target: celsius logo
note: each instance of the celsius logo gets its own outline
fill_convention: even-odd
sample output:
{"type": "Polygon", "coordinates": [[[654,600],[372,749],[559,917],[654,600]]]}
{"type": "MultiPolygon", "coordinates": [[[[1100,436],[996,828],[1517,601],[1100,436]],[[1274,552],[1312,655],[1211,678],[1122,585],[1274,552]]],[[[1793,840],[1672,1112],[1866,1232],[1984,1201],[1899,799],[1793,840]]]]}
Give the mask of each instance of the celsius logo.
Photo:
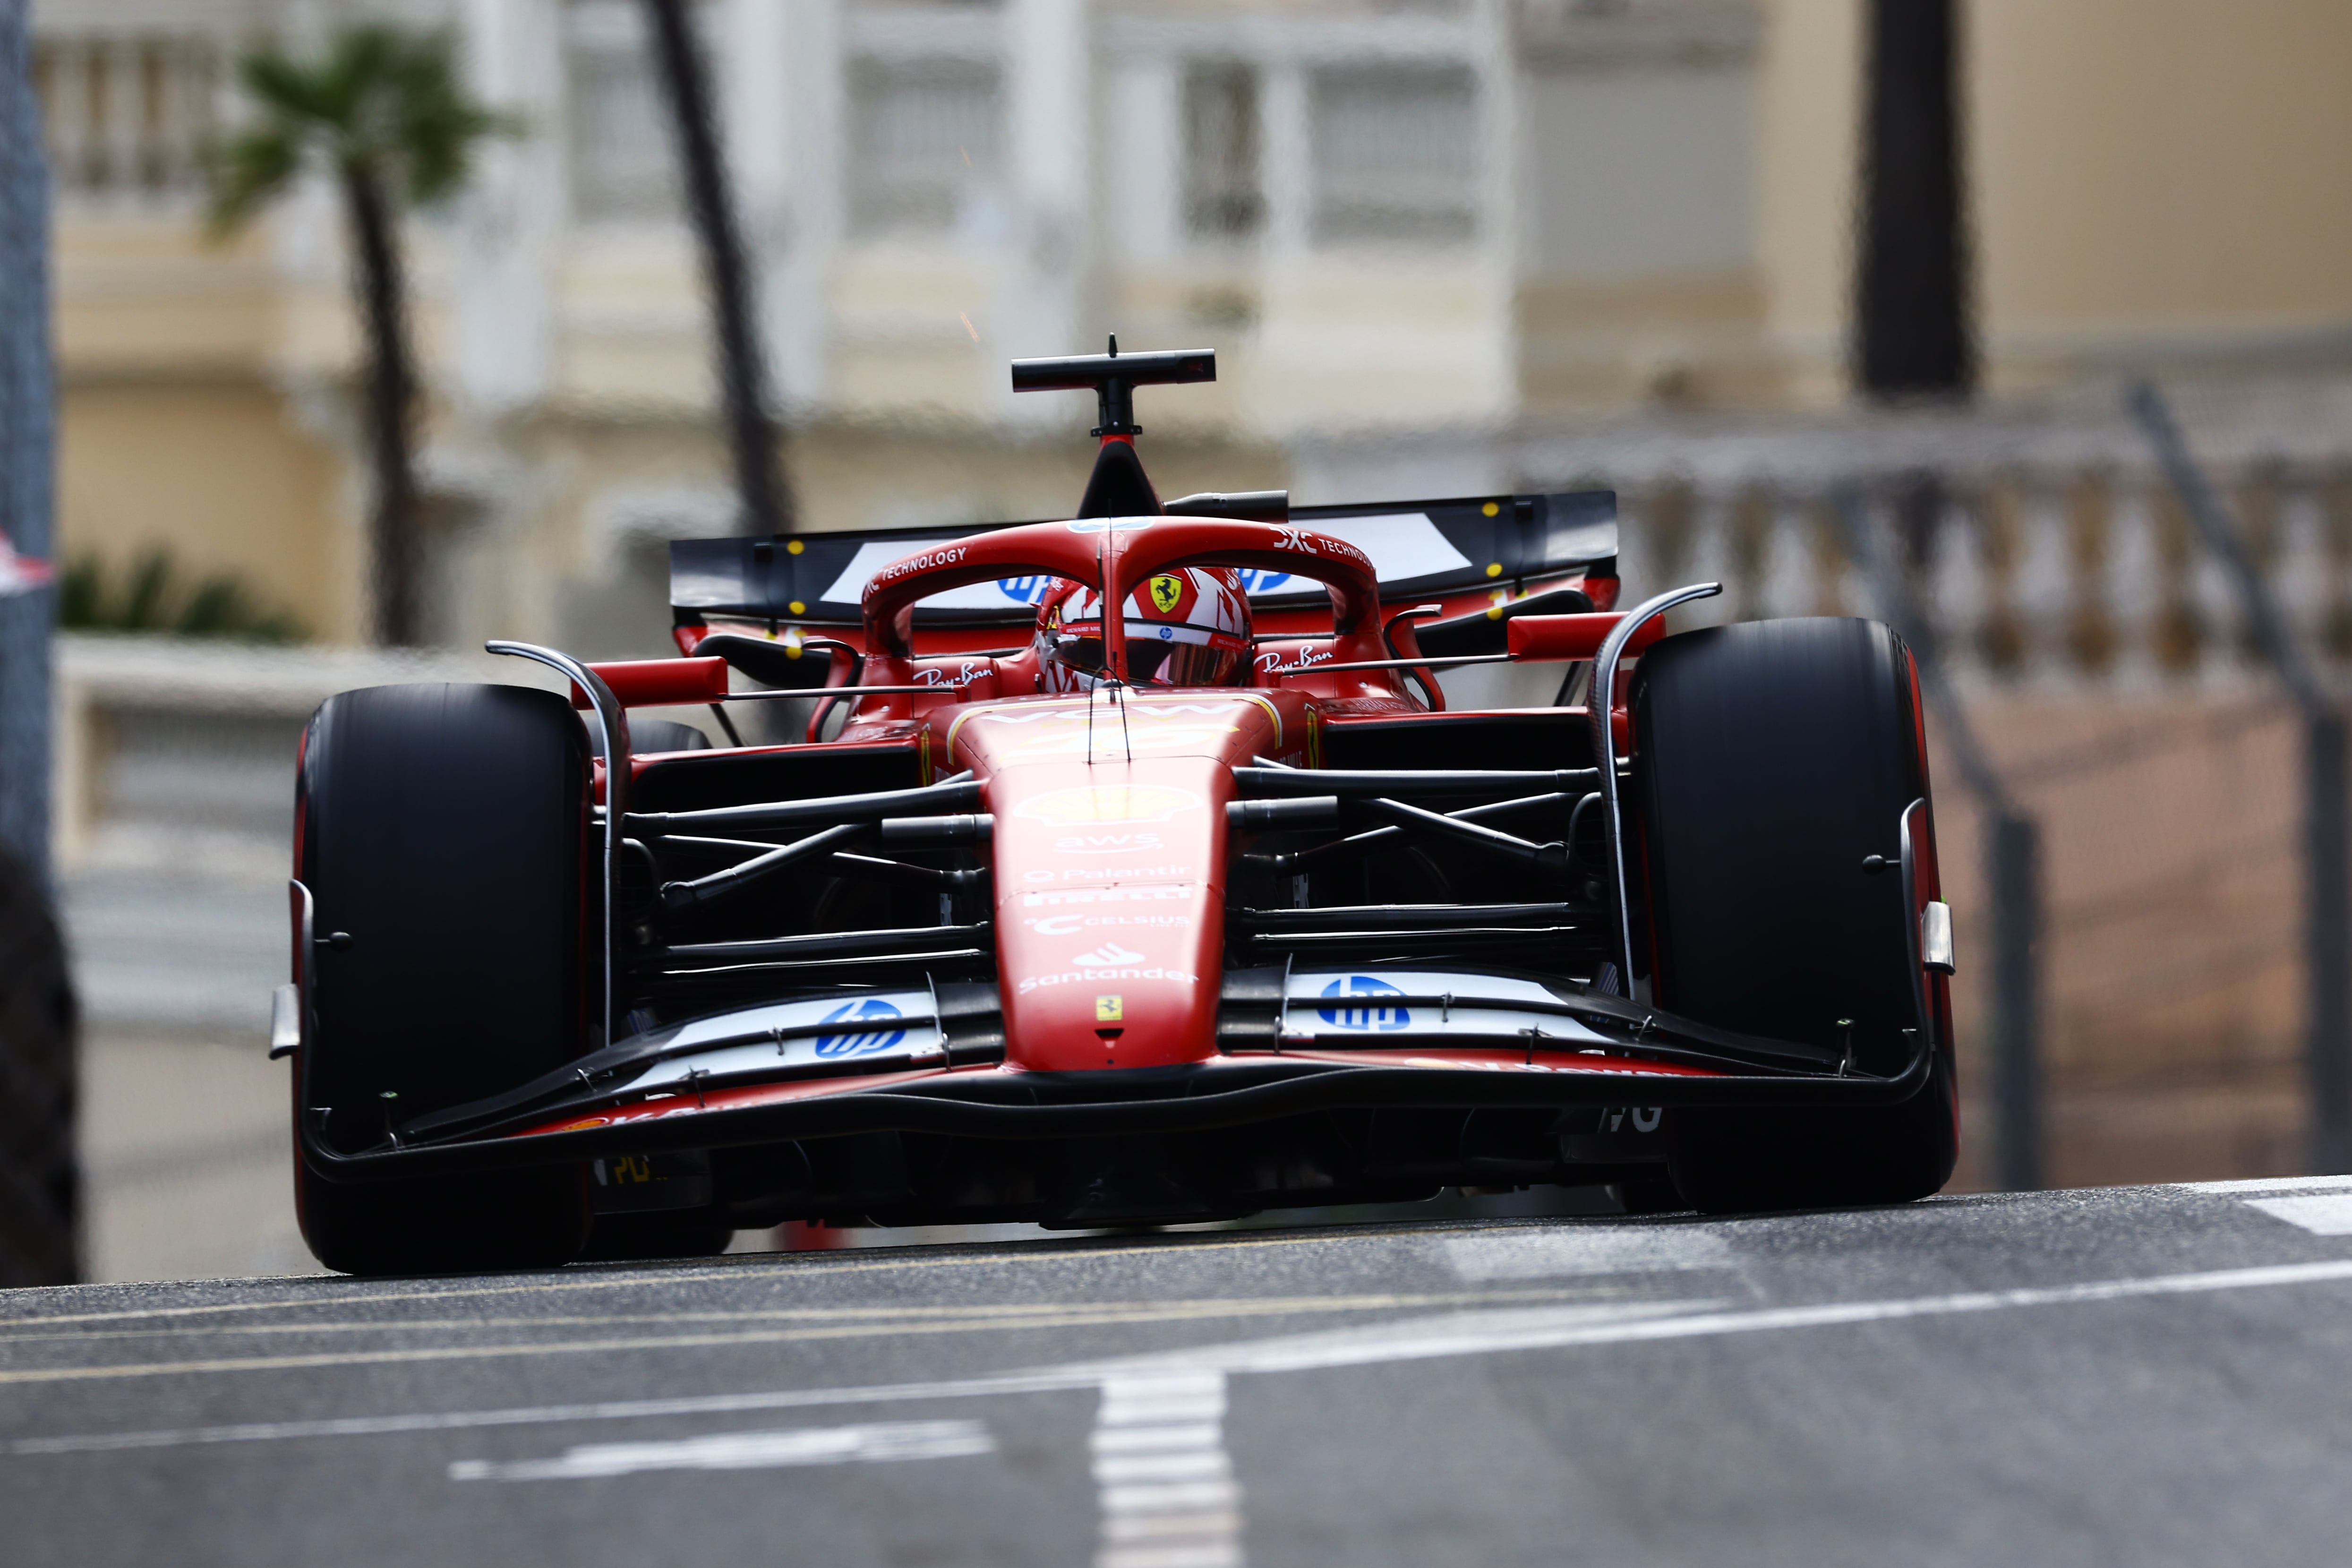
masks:
{"type": "Polygon", "coordinates": [[[1190,929],[1193,923],[1190,915],[1093,915],[1066,914],[1025,919],[1023,923],[1036,931],[1040,935],[1059,936],[1077,934],[1083,928],[1107,925],[1151,927],[1157,929],[1181,930],[1190,929]]]}
{"type": "Polygon", "coordinates": [[[1327,1025],[1353,1031],[1387,1031],[1406,1028],[1411,1023],[1411,1011],[1404,1006],[1383,1005],[1370,999],[1402,995],[1398,987],[1368,975],[1350,975],[1334,981],[1320,994],[1330,1004],[1318,1010],[1318,1016],[1327,1025]],[[1365,999],[1370,1005],[1347,1005],[1351,999],[1365,999]]]}
{"type": "Polygon", "coordinates": [[[1069,962],[1082,968],[1110,967],[1139,963],[1144,958],[1143,954],[1127,949],[1114,942],[1106,942],[1103,945],[1093,951],[1077,955],[1069,962]]]}
{"type": "MultiPolygon", "coordinates": [[[[814,1050],[819,1058],[838,1058],[858,1056],[895,1047],[906,1038],[905,1028],[867,1032],[823,1035],[816,1039],[814,1050]]],[[[823,1024],[864,1024],[902,1019],[904,1016],[897,1006],[882,999],[870,997],[858,1002],[846,1004],[824,1015],[823,1024]]]]}

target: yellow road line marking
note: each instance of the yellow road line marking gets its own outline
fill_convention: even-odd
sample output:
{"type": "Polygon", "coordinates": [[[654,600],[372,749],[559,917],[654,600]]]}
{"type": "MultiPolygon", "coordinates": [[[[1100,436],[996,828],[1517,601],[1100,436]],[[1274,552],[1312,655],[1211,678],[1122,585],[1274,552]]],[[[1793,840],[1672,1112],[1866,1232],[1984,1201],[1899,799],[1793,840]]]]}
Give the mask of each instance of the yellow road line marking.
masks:
{"type": "MultiPolygon", "coordinates": [[[[683,1270],[651,1268],[587,1279],[564,1274],[523,1284],[369,1293],[288,1300],[67,1314],[39,1314],[0,1320],[0,1328],[41,1326],[59,1323],[179,1317],[405,1300],[446,1300],[650,1286],[793,1273],[812,1273],[825,1277],[907,1269],[1099,1258],[1152,1254],[1163,1256],[1247,1248],[1339,1244],[1360,1237],[1343,1233],[1307,1237],[1283,1237],[1210,1242],[1176,1238],[1159,1243],[1122,1247],[1036,1247],[940,1258],[913,1257],[865,1263],[833,1263],[821,1260],[856,1255],[866,1248],[739,1255],[757,1261],[726,1268],[683,1270]]],[[[1414,1238],[1486,1229],[1478,1226],[1433,1226],[1402,1234],[1414,1238]]]]}
{"type": "MultiPolygon", "coordinates": [[[[1263,1306],[1254,1302],[1179,1303],[1139,1309],[1117,1309],[1005,1320],[804,1327],[739,1332],[568,1341],[489,1346],[464,1345],[388,1350],[0,1371],[0,1384],[118,1380],[164,1375],[313,1369],[427,1362],[706,1348],[772,1343],[800,1344],[822,1340],[944,1334],[1009,1329],[1031,1330],[1294,1315],[1303,1310],[1286,1299],[1263,1306]]],[[[1379,1310],[1373,1298],[1360,1308],[1337,1310],[1379,1310]]]]}

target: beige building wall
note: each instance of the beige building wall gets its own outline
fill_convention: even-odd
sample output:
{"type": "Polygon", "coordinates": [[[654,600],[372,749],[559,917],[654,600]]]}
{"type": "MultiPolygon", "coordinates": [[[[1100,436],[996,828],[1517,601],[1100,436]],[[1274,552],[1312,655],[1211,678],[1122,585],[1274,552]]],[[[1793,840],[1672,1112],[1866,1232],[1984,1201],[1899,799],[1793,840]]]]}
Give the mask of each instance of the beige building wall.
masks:
{"type": "MultiPolygon", "coordinates": [[[[1086,190],[1061,190],[1055,141],[1013,138],[979,160],[978,215],[1034,201],[1094,225],[1011,243],[966,220],[911,237],[858,232],[840,195],[857,110],[786,133],[752,115],[734,149],[751,234],[811,237],[762,278],[785,391],[796,403],[792,460],[806,527],[865,527],[1053,511],[1077,492],[1086,458],[1084,399],[1008,398],[1005,357],[1087,347],[1111,324],[1134,346],[1214,345],[1224,379],[1146,400],[1149,451],[1164,491],[1294,483],[1305,489],[1512,483],[1500,444],[1664,408],[1821,418],[1844,405],[1864,43],[1862,0],[1487,0],[1420,12],[1355,4],[1207,10],[1101,2],[1093,32],[1094,109],[1065,81],[1045,95],[1099,143],[1086,190]],[[1443,59],[1476,77],[1476,221],[1436,247],[1332,246],[1313,232],[1311,100],[1333,61],[1443,59]],[[1228,244],[1184,232],[1180,164],[1187,72],[1222,49],[1258,69],[1265,226],[1228,244]],[[1314,455],[1318,440],[1456,447],[1453,458],[1364,471],[1314,455]],[[1053,234],[1075,247],[1064,270],[1039,269],[1053,234]]],[[[1965,0],[1969,180],[1988,384],[1996,396],[2083,383],[2125,363],[2266,371],[2341,356],[2352,320],[2352,5],[2323,0],[1965,0]]],[[[415,227],[416,327],[436,393],[424,462],[449,591],[441,635],[562,637],[635,595],[664,537],[732,525],[692,247],[673,211],[583,214],[562,91],[523,77],[535,137],[491,154],[481,202],[415,227]],[[509,355],[498,397],[467,362],[509,355]]],[[[359,636],[366,475],[349,411],[354,344],[331,199],[306,200],[229,247],[200,241],[190,190],[147,206],[64,190],[57,226],[63,551],[122,562],[149,542],[172,542],[193,570],[234,569],[331,640],[359,636]]],[[[993,27],[1040,12],[1022,0],[980,7],[806,1],[840,23],[843,76],[947,47],[994,60],[993,27]]],[[[53,0],[44,25],[104,26],[91,0],[53,0]]],[[[551,0],[484,0],[486,15],[579,16],[551,0]]],[[[713,16],[774,12],[788,0],[744,0],[713,16]]]]}
{"type": "Polygon", "coordinates": [[[2325,346],[2313,340],[2352,325],[2352,5],[2321,0],[1971,0],[1969,139],[1979,247],[1979,288],[1996,392],[2124,357],[2269,357],[2325,346]]]}
{"type": "Polygon", "coordinates": [[[159,215],[79,212],[67,205],[56,223],[57,362],[59,383],[58,553],[68,563],[94,558],[115,578],[148,549],[167,548],[179,564],[183,587],[215,571],[235,571],[257,595],[292,613],[311,634],[340,642],[359,635],[357,535],[352,514],[357,483],[335,431],[331,399],[305,409],[276,369],[289,298],[270,264],[267,229],[224,246],[205,242],[187,211],[159,215]]]}
{"type": "Polygon", "coordinates": [[[1860,0],[1762,0],[1763,25],[1755,97],[1753,165],[1757,187],[1755,251],[1765,329],[1773,354],[1784,369],[1781,390],[1793,403],[1819,405],[1842,398],[1848,386],[1846,351],[1853,240],[1853,192],[1862,102],[1863,20],[1860,0]]]}
{"type": "MultiPolygon", "coordinates": [[[[2352,183],[2342,174],[2352,140],[2352,5],[2321,0],[1964,0],[1965,142],[1978,322],[1987,389],[1993,395],[2059,386],[2126,367],[2260,369],[2342,359],[2352,322],[2352,183]]],[[[1844,395],[1866,35],[1858,0],[1759,0],[1765,18],[1755,98],[1756,255],[1769,335],[1786,373],[1778,388],[1797,405],[1832,403],[1844,395]]]]}

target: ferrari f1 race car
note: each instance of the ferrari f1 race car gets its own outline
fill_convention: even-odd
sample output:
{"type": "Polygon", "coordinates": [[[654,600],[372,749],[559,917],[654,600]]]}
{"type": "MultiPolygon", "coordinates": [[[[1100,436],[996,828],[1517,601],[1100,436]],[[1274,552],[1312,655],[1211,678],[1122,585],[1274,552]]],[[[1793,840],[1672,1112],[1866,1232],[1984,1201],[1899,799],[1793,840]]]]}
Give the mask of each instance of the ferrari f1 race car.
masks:
{"type": "Polygon", "coordinates": [[[1120,354],[1015,363],[1014,387],[1096,392],[1096,466],[1070,518],[992,527],[681,542],[672,552],[677,658],[599,664],[518,642],[490,648],[560,670],[572,689],[411,684],[341,692],[317,710],[299,757],[292,981],[278,994],[272,1051],[294,1058],[295,1172],[303,1234],[330,1268],[371,1272],[715,1253],[742,1226],[1025,1222],[1057,1227],[1139,1226],[1549,1184],[1615,1187],[1629,1208],[1718,1212],[1910,1201],[1939,1188],[1957,1157],[1949,912],[1941,901],[1915,661],[1887,626],[1854,618],[1775,620],[1664,635],[1667,610],[1717,591],[1694,584],[1619,609],[1614,496],[1594,491],[1291,508],[1281,491],[1159,500],[1136,454],[1135,386],[1213,379],[1208,352],[1120,354]],[[729,742],[641,710],[693,705],[729,742]]]}

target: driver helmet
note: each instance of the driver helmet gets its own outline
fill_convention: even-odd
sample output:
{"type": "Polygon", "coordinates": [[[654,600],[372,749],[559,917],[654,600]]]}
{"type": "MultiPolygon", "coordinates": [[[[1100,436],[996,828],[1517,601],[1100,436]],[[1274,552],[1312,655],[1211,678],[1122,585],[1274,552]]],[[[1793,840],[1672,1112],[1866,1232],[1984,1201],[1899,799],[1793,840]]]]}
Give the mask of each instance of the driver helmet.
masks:
{"type": "MultiPolygon", "coordinates": [[[[1157,574],[1135,589],[1125,605],[1124,628],[1130,684],[1173,687],[1212,687],[1246,685],[1252,627],[1247,597],[1237,572],[1220,567],[1185,567],[1157,574]]],[[[1063,579],[1047,592],[1040,605],[1036,638],[1044,690],[1063,692],[1089,689],[1105,677],[1101,595],[1092,586],[1063,579]]]]}

